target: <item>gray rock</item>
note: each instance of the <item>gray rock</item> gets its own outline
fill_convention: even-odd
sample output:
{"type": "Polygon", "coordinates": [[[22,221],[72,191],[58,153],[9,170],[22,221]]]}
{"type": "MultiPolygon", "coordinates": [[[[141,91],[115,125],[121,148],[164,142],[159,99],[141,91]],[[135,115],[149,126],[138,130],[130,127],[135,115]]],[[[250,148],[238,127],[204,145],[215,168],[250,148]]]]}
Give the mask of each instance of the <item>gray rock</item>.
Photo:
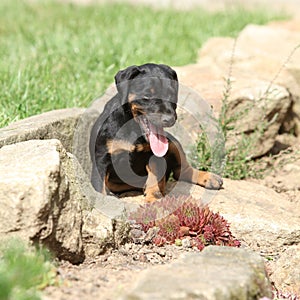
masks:
{"type": "Polygon", "coordinates": [[[292,203],[285,196],[277,193],[272,189],[256,183],[245,181],[237,181],[224,179],[224,189],[217,191],[208,191],[200,187],[182,183],[178,193],[190,190],[193,197],[201,201],[209,200],[208,205],[215,212],[219,212],[230,223],[230,227],[235,237],[253,249],[268,254],[280,251],[288,245],[300,243],[300,202],[292,203]]]}
{"type": "Polygon", "coordinates": [[[2,147],[0,151],[0,195],[1,200],[0,209],[0,234],[1,238],[16,236],[24,240],[30,240],[36,242],[40,242],[50,247],[59,257],[70,260],[73,262],[79,262],[83,260],[84,256],[81,236],[82,220],[81,204],[70,197],[70,192],[68,179],[62,170],[61,159],[68,159],[67,154],[58,140],[39,141],[35,140],[2,147]]]}
{"type": "MultiPolygon", "coordinates": [[[[274,169],[269,172],[270,174],[264,178],[264,184],[274,189],[278,192],[286,192],[290,191],[295,193],[295,197],[300,191],[300,183],[299,179],[300,169],[300,150],[295,147],[294,151],[290,153],[278,158],[274,166],[274,169]]],[[[294,199],[296,202],[300,202],[300,198],[299,196],[294,199]]]]}
{"type": "Polygon", "coordinates": [[[233,88],[239,80],[244,78],[250,81],[257,79],[280,85],[288,89],[293,96],[299,96],[299,84],[300,82],[298,77],[300,65],[300,55],[299,51],[292,52],[299,43],[299,33],[300,23],[293,19],[285,29],[281,22],[263,26],[253,25],[248,25],[239,35],[236,41],[233,38],[215,37],[208,40],[199,51],[198,62],[198,68],[202,66],[214,65],[214,69],[223,72],[223,76],[228,76],[231,60],[233,63],[231,73],[231,78],[233,81],[233,88]],[[277,51],[271,51],[277,44],[283,44],[277,51]],[[291,29],[289,28],[293,26],[297,28],[291,29]]]}
{"type": "Polygon", "coordinates": [[[275,283],[275,286],[280,290],[284,292],[289,292],[300,296],[300,267],[299,269],[300,263],[300,245],[290,246],[285,252],[283,252],[280,256],[278,260],[274,262],[271,273],[270,280],[275,283]]]}
{"type": "Polygon", "coordinates": [[[121,299],[149,300],[172,299],[204,299],[209,300],[254,299],[258,299],[265,296],[271,297],[271,287],[268,279],[266,275],[263,259],[256,253],[241,249],[227,247],[209,246],[200,253],[189,253],[180,258],[176,261],[168,265],[154,267],[141,273],[138,278],[131,291],[127,292],[121,299]]]}
{"type": "Polygon", "coordinates": [[[285,66],[295,78],[299,85],[300,83],[300,78],[299,74],[300,70],[300,55],[299,51],[292,52],[299,46],[300,35],[299,30],[300,26],[298,21],[294,21],[294,25],[298,27],[298,30],[289,30],[288,28],[280,27],[253,25],[252,24],[245,27],[243,31],[239,35],[239,49],[243,50],[249,58],[256,56],[271,57],[278,61],[278,67],[280,67],[280,63],[287,61],[285,66]],[[272,51],[275,46],[280,44],[282,46],[278,48],[278,51],[272,51]],[[291,53],[293,57],[290,57],[291,53]]]}
{"type": "Polygon", "coordinates": [[[58,140],[32,140],[11,145],[5,146],[0,149],[0,239],[12,237],[18,237],[24,240],[43,244],[49,247],[57,257],[76,263],[81,262],[85,256],[94,256],[102,252],[108,247],[113,247],[126,238],[127,229],[123,222],[115,219],[118,215],[122,215],[122,206],[111,205],[110,210],[105,208],[108,202],[113,203],[114,197],[106,197],[94,191],[76,159],[64,149],[58,140]]]}
{"type": "Polygon", "coordinates": [[[78,119],[86,109],[74,108],[69,109],[64,109],[51,111],[15,122],[4,128],[0,129],[0,148],[3,146],[34,139],[56,139],[60,140],[64,147],[68,152],[72,152],[74,130],[76,127],[78,119]]]}
{"type": "Polygon", "coordinates": [[[289,27],[269,26],[248,25],[240,34],[238,39],[236,52],[241,55],[234,62],[237,66],[234,76],[237,78],[243,73],[246,68],[250,74],[252,73],[259,78],[270,82],[274,79],[274,83],[287,88],[291,95],[293,104],[288,113],[287,119],[284,124],[286,132],[294,131],[300,137],[300,124],[299,120],[300,110],[300,61],[299,42],[300,36],[299,32],[300,26],[299,22],[295,21],[289,24],[290,27],[293,23],[294,29],[290,31],[289,27]],[[276,51],[271,51],[279,44],[283,45],[276,51]]]}

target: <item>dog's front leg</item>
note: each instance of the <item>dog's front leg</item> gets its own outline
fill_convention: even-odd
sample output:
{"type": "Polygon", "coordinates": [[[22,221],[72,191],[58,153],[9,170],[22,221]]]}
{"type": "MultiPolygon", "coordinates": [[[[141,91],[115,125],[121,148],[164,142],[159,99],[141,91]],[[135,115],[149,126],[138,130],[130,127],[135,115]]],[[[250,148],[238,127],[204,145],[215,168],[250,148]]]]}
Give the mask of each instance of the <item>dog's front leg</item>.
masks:
{"type": "Polygon", "coordinates": [[[196,184],[204,187],[210,189],[220,189],[223,184],[223,180],[219,175],[212,173],[204,171],[200,171],[194,168],[188,163],[184,152],[180,144],[176,140],[170,141],[169,151],[168,155],[171,156],[173,165],[173,175],[175,180],[180,180],[196,184]]]}
{"type": "Polygon", "coordinates": [[[148,174],[147,181],[146,181],[144,193],[146,202],[153,202],[161,198],[165,195],[165,189],[166,181],[165,170],[166,172],[165,164],[165,160],[157,157],[153,156],[146,167],[148,174]]]}

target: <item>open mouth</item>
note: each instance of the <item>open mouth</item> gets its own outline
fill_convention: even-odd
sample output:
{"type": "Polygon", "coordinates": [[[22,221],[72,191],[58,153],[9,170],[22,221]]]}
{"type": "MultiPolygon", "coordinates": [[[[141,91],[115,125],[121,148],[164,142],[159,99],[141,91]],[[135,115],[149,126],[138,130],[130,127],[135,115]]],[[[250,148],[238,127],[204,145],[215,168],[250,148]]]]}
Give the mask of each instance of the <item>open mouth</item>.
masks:
{"type": "Polygon", "coordinates": [[[168,149],[168,140],[166,136],[166,132],[164,130],[162,126],[156,125],[152,123],[144,116],[139,116],[139,121],[150,144],[151,149],[155,156],[162,157],[167,153],[168,149]]]}

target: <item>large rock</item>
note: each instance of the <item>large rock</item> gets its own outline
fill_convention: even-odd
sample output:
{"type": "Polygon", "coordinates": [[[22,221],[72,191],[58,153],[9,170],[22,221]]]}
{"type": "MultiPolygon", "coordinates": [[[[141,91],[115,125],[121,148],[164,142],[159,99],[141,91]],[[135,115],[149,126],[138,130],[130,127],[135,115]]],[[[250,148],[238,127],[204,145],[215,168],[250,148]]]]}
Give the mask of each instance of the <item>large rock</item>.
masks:
{"type": "MultiPolygon", "coordinates": [[[[248,25],[239,34],[235,42],[234,38],[215,37],[208,40],[199,51],[198,63],[202,61],[200,60],[212,59],[217,66],[228,66],[233,61],[233,73],[236,66],[239,68],[239,64],[247,61],[251,62],[260,57],[272,59],[274,63],[276,62],[275,66],[268,65],[269,60],[266,61],[266,70],[260,70],[265,75],[272,75],[270,72],[278,71],[284,62],[288,63],[285,66],[287,70],[295,70],[299,69],[300,59],[300,53],[296,50],[299,45],[299,41],[300,33],[295,30],[289,30],[289,28],[284,29],[281,23],[274,23],[270,26],[266,25],[262,26],[258,25],[248,25]],[[280,44],[282,46],[275,51],[270,51],[280,44]]],[[[265,78],[270,80],[274,78],[265,78]]],[[[274,72],[273,77],[277,74],[274,72]]]]}
{"type": "Polygon", "coordinates": [[[239,34],[238,41],[238,50],[240,50],[247,54],[247,58],[258,56],[273,58],[277,61],[278,71],[284,62],[287,69],[294,77],[300,85],[300,52],[295,49],[299,48],[300,35],[299,31],[293,30],[289,30],[282,28],[269,26],[249,25],[239,34]],[[273,50],[277,48],[277,52],[273,50]]]}
{"type": "MultiPolygon", "coordinates": [[[[238,239],[253,249],[271,255],[283,249],[288,245],[300,243],[300,203],[291,203],[288,199],[272,190],[272,189],[256,183],[244,181],[236,181],[224,179],[224,189],[217,192],[209,205],[215,212],[220,212],[231,225],[232,232],[238,239]]],[[[200,192],[200,188],[194,189],[194,196],[197,197],[197,191],[200,192]]]]}
{"type": "Polygon", "coordinates": [[[274,25],[270,26],[248,25],[239,35],[236,40],[232,38],[215,37],[208,40],[199,51],[198,60],[198,64],[207,66],[210,64],[220,68],[224,76],[231,75],[234,80],[238,81],[240,77],[252,80],[257,78],[283,86],[289,89],[293,95],[300,96],[299,91],[300,78],[297,77],[300,70],[300,59],[299,42],[300,36],[299,32],[287,29],[275,27],[274,25]],[[276,46],[281,45],[281,47],[276,46]]]}
{"type": "Polygon", "coordinates": [[[64,258],[77,262],[81,261],[84,256],[81,236],[82,218],[81,203],[77,203],[70,198],[70,194],[67,177],[63,173],[61,166],[61,159],[67,159],[67,154],[63,149],[59,141],[55,140],[47,141],[32,141],[6,146],[0,149],[0,189],[1,199],[0,216],[1,222],[0,237],[17,236],[25,240],[40,241],[48,245],[58,255],[64,258]]]}
{"type": "Polygon", "coordinates": [[[86,109],[72,108],[70,109],[64,109],[51,111],[15,122],[4,128],[0,129],[0,149],[2,146],[34,139],[56,139],[60,140],[64,147],[68,152],[72,152],[73,142],[73,136],[78,120],[85,110],[86,109]]]}
{"type": "Polygon", "coordinates": [[[279,29],[274,26],[265,26],[249,25],[240,33],[236,41],[231,38],[210,38],[199,51],[199,58],[196,64],[176,68],[180,82],[194,89],[213,106],[216,113],[220,113],[224,99],[228,107],[228,117],[237,116],[235,123],[233,134],[229,139],[229,145],[235,144],[239,139],[239,133],[252,134],[255,130],[258,136],[253,136],[257,147],[251,150],[252,156],[262,156],[271,149],[275,142],[276,134],[284,132],[292,132],[300,137],[300,123],[299,119],[300,113],[300,54],[299,47],[300,34],[295,30],[289,30],[290,25],[285,29],[279,29]],[[227,84],[225,79],[230,79],[231,83],[227,84]]]}
{"type": "Polygon", "coordinates": [[[43,244],[50,248],[57,257],[76,263],[80,262],[87,256],[97,255],[102,252],[108,247],[113,247],[126,237],[126,228],[117,222],[115,218],[122,213],[123,208],[113,205],[115,198],[111,197],[105,197],[94,191],[76,159],[64,149],[58,140],[33,140],[5,146],[0,149],[0,238],[18,237],[24,240],[43,244]],[[107,208],[108,202],[112,203],[111,207],[107,208]],[[125,233],[125,237],[121,234],[125,233]]]}
{"type": "Polygon", "coordinates": [[[152,268],[141,273],[132,290],[128,292],[126,296],[120,297],[120,299],[152,300],[153,299],[205,299],[209,300],[252,299],[259,299],[263,297],[271,297],[272,293],[270,284],[266,276],[263,259],[258,255],[247,250],[225,247],[212,246],[205,249],[200,253],[189,253],[171,264],[152,268]]]}
{"type": "MultiPolygon", "coordinates": [[[[234,129],[232,134],[228,135],[228,147],[238,142],[243,134],[251,135],[251,137],[254,141],[254,145],[249,154],[255,157],[263,155],[272,149],[279,131],[286,118],[292,103],[292,100],[287,89],[278,85],[273,85],[271,90],[266,93],[269,86],[269,82],[257,79],[239,78],[237,82],[232,83],[232,90],[230,93],[230,97],[226,99],[227,111],[226,115],[228,120],[232,118],[231,125],[234,124],[234,129]]],[[[190,87],[196,90],[206,101],[212,105],[217,115],[220,115],[224,99],[223,94],[226,85],[221,73],[217,74],[213,67],[209,70],[206,66],[202,67],[193,65],[176,68],[180,81],[190,87]],[[193,83],[195,79],[195,86],[193,83]]]]}
{"type": "MultiPolygon", "coordinates": [[[[236,44],[233,56],[232,76],[238,81],[241,78],[246,78],[250,81],[256,78],[270,82],[270,88],[273,88],[276,84],[287,88],[291,95],[293,103],[286,121],[288,124],[286,131],[293,130],[300,136],[300,123],[299,119],[300,111],[300,50],[299,45],[300,36],[299,31],[300,27],[299,22],[296,20],[285,24],[280,22],[276,27],[275,23],[269,26],[248,25],[239,35],[236,44]]],[[[199,59],[212,59],[223,71],[228,69],[231,59],[233,46],[235,42],[231,39],[216,38],[209,41],[199,52],[199,59]],[[227,50],[221,50],[226,47],[227,50]]]]}
{"type": "Polygon", "coordinates": [[[292,149],[294,150],[284,155],[280,155],[273,164],[273,168],[268,173],[266,177],[264,178],[263,183],[267,186],[272,188],[279,193],[285,192],[289,192],[289,194],[295,193],[295,196],[298,195],[294,200],[300,202],[300,185],[299,177],[300,171],[300,150],[299,146],[292,149]]]}
{"type": "Polygon", "coordinates": [[[270,278],[272,282],[274,282],[276,287],[280,290],[285,292],[289,292],[300,296],[300,245],[290,246],[285,252],[282,253],[277,261],[275,261],[272,267],[271,274],[270,278]]]}

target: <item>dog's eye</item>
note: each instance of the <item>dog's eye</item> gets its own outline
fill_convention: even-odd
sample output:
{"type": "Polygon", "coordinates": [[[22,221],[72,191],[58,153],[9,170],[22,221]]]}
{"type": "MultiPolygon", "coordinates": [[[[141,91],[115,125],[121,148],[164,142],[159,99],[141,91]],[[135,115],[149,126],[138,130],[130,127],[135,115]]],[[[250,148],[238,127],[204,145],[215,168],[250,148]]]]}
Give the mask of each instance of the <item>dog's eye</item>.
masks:
{"type": "Polygon", "coordinates": [[[162,102],[162,100],[160,99],[152,99],[151,102],[156,105],[160,105],[162,102]]]}

